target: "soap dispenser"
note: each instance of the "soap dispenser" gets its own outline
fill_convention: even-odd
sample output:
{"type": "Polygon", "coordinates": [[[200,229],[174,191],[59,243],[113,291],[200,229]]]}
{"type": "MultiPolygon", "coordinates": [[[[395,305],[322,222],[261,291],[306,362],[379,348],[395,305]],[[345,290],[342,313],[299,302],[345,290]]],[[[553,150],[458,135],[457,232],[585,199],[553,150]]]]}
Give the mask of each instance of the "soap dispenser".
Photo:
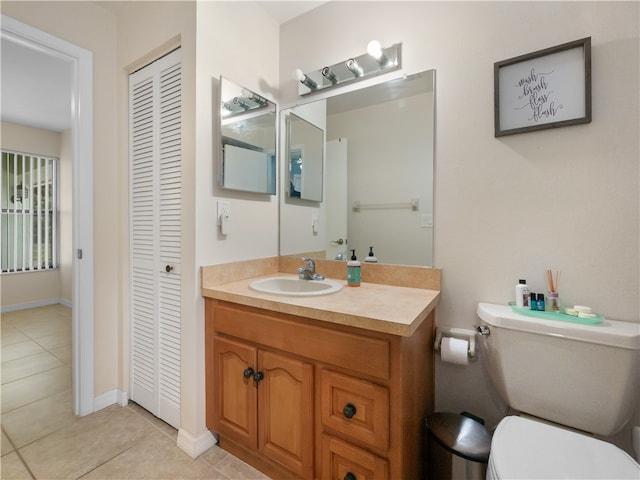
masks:
{"type": "Polygon", "coordinates": [[[355,249],[351,249],[352,253],[351,259],[347,263],[347,285],[352,287],[356,287],[360,286],[361,272],[361,265],[357,258],[355,254],[355,249]]]}
{"type": "Polygon", "coordinates": [[[373,251],[373,246],[370,246],[370,250],[368,255],[365,259],[365,263],[377,263],[378,261],[373,251]]]}

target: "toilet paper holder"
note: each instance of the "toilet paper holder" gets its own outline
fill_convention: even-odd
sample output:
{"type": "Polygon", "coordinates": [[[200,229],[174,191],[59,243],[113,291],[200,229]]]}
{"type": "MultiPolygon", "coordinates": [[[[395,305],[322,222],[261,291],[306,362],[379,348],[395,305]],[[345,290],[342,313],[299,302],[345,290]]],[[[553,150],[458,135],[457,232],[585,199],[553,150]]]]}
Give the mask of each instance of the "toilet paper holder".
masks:
{"type": "Polygon", "coordinates": [[[461,340],[465,340],[469,342],[468,355],[471,359],[475,359],[476,355],[476,339],[475,341],[476,332],[472,330],[459,328],[449,327],[441,328],[437,326],[436,331],[434,345],[434,351],[439,352],[441,348],[442,337],[447,337],[456,338],[461,340]]]}

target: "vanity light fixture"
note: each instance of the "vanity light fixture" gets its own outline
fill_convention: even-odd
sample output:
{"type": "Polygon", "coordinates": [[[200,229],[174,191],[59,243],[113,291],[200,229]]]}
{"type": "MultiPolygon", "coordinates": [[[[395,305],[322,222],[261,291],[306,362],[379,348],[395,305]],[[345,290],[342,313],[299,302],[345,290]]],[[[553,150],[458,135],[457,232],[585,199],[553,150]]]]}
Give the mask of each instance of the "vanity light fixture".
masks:
{"type": "Polygon", "coordinates": [[[303,73],[301,69],[296,69],[294,72],[294,78],[298,80],[301,84],[305,86],[311,90],[315,90],[318,86],[318,84],[307,75],[303,73]]]}
{"type": "Polygon", "coordinates": [[[294,77],[298,82],[298,95],[304,95],[350,82],[356,81],[399,69],[401,65],[401,44],[397,43],[386,48],[382,47],[379,41],[373,40],[368,44],[366,53],[315,71],[304,73],[299,69],[294,72],[294,77]]]}
{"type": "Polygon", "coordinates": [[[248,104],[244,98],[240,97],[234,97],[233,99],[233,103],[241,108],[246,111],[250,109],[251,105],[248,104]]]}
{"type": "Polygon", "coordinates": [[[265,98],[257,94],[246,89],[242,89],[241,91],[244,98],[245,98],[249,101],[254,103],[261,107],[265,106],[269,103],[268,102],[265,98]]]}

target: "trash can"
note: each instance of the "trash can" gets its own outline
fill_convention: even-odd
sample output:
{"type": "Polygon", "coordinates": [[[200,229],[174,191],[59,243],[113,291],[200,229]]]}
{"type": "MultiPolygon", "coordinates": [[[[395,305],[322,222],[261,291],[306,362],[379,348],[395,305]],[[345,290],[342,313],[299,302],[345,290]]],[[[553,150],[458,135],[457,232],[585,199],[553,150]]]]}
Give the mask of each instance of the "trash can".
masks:
{"type": "Polygon", "coordinates": [[[466,412],[460,414],[440,412],[431,415],[425,419],[426,440],[425,463],[425,475],[427,480],[461,479],[468,480],[476,480],[485,479],[491,443],[491,435],[484,425],[482,420],[466,412]]]}

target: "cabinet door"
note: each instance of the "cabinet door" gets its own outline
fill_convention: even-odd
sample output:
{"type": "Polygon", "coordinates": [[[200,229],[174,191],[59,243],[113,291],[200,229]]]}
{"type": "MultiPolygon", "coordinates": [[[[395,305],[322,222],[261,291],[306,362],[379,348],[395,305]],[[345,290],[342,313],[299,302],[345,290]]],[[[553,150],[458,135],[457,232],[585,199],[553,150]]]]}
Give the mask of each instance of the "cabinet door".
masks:
{"type": "Polygon", "coordinates": [[[322,440],[322,471],[321,478],[329,480],[385,480],[389,478],[389,466],[387,461],[367,451],[361,449],[339,439],[327,435],[323,435],[322,440]]]}
{"type": "Polygon", "coordinates": [[[227,436],[236,442],[253,449],[257,448],[257,385],[252,375],[257,368],[257,349],[246,344],[215,336],[214,341],[214,377],[215,381],[214,396],[214,429],[222,435],[227,436]]]}
{"type": "Polygon", "coordinates": [[[270,459],[279,463],[302,478],[311,478],[313,474],[313,366],[305,362],[273,352],[260,350],[258,356],[260,371],[265,375],[259,386],[259,417],[260,421],[259,440],[259,450],[270,459]]]}

